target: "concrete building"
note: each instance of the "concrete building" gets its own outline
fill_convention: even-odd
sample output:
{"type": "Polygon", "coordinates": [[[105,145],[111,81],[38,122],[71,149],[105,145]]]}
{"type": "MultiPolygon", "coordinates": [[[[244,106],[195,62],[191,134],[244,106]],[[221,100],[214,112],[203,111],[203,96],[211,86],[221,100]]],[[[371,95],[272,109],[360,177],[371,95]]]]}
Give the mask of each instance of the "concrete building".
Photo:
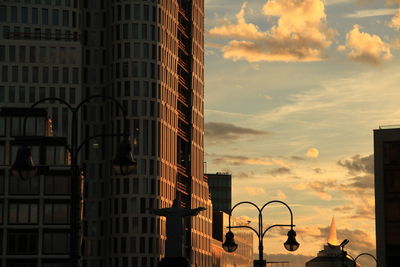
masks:
{"type": "Polygon", "coordinates": [[[374,157],[375,179],[375,191],[376,245],[378,266],[385,267],[396,266],[400,260],[400,170],[400,128],[379,128],[374,131],[374,157]]]}
{"type": "Polygon", "coordinates": [[[213,205],[213,210],[218,211],[222,211],[229,214],[232,207],[232,178],[231,174],[227,173],[222,173],[218,172],[214,174],[205,174],[208,178],[208,182],[211,194],[212,201],[213,205]]]}
{"type": "MultiPolygon", "coordinates": [[[[110,162],[120,141],[119,138],[100,138],[83,148],[80,161],[86,177],[85,192],[85,221],[83,227],[85,239],[83,266],[155,266],[164,252],[165,230],[165,220],[151,214],[148,209],[169,207],[176,196],[187,207],[205,206],[208,210],[187,221],[186,255],[194,266],[206,266],[211,264],[211,223],[212,211],[207,182],[203,172],[204,139],[203,135],[204,107],[203,103],[204,89],[203,59],[204,55],[204,0],[144,0],[116,1],[94,0],[35,0],[13,1],[0,2],[0,102],[1,106],[26,107],[45,97],[58,97],[68,102],[74,107],[84,98],[99,94],[115,97],[128,110],[129,132],[134,140],[134,156],[138,162],[137,172],[127,177],[116,176],[111,173],[110,162]]],[[[81,141],[93,134],[122,132],[122,115],[111,101],[95,100],[84,104],[81,114],[81,141]]],[[[50,101],[40,106],[46,108],[53,122],[54,135],[70,137],[70,115],[66,107],[54,101],[50,101]]]]}
{"type": "MultiPolygon", "coordinates": [[[[222,244],[225,240],[225,235],[228,230],[226,226],[229,226],[229,215],[221,211],[213,211],[213,230],[212,253],[213,256],[212,267],[245,267],[252,266],[253,262],[253,234],[252,230],[244,228],[237,229],[233,229],[235,241],[238,245],[236,251],[229,253],[222,248],[222,244]]],[[[231,216],[231,226],[244,225],[249,224],[231,216]]]]}
{"type": "Polygon", "coordinates": [[[49,135],[49,130],[46,110],[40,109],[29,110],[24,108],[0,108],[0,245],[0,266],[50,267],[55,266],[69,266],[70,198],[70,178],[68,154],[65,148],[59,143],[60,139],[56,140],[49,135]],[[30,179],[26,180],[10,175],[9,166],[14,162],[17,151],[23,143],[32,147],[33,158],[38,168],[38,175],[30,179]],[[29,139],[22,138],[23,126],[23,120],[26,115],[30,115],[27,121],[27,134],[29,139]]]}

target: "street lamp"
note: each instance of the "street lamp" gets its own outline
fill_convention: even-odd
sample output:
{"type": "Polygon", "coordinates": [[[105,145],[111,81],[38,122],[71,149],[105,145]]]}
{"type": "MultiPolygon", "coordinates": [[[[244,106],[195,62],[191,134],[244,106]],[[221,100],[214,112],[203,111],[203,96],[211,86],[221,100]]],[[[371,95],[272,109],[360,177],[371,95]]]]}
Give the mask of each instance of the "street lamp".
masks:
{"type": "MultiPolygon", "coordinates": [[[[48,101],[57,101],[66,106],[72,114],[71,127],[71,143],[70,145],[60,139],[56,139],[63,145],[64,145],[70,154],[71,158],[70,170],[71,170],[71,210],[70,214],[71,220],[70,259],[70,266],[75,267],[80,266],[80,255],[82,238],[80,230],[81,216],[81,194],[80,171],[78,163],[78,155],[84,145],[86,145],[93,139],[101,137],[124,137],[124,139],[118,147],[116,158],[112,162],[112,167],[116,174],[125,175],[133,171],[136,167],[136,162],[132,156],[128,137],[127,118],[127,114],[125,108],[113,97],[102,95],[93,95],[81,101],[76,107],[72,107],[69,103],[62,99],[54,97],[44,98],[34,103],[30,108],[33,109],[39,104],[48,101]],[[121,134],[100,134],[88,137],[82,143],[78,144],[78,113],[83,105],[95,98],[100,98],[110,100],[114,102],[122,113],[124,118],[124,132],[121,134]]],[[[17,152],[16,160],[11,167],[11,174],[22,179],[28,179],[36,175],[37,169],[33,162],[31,150],[24,144],[17,152]]],[[[24,119],[23,137],[26,135],[26,125],[27,115],[24,119]]]]}
{"type": "Polygon", "coordinates": [[[234,242],[234,235],[230,229],[237,228],[246,228],[250,229],[255,233],[258,238],[259,242],[259,256],[258,265],[261,267],[265,267],[266,263],[263,258],[263,239],[267,231],[275,227],[279,226],[290,227],[290,230],[288,232],[288,240],[284,243],[284,247],[289,251],[294,251],[298,249],[299,245],[295,237],[296,233],[293,229],[294,226],[293,221],[293,214],[289,206],[285,203],[281,201],[277,200],[273,200],[266,203],[260,208],[255,204],[249,201],[240,202],[233,206],[230,212],[229,217],[229,226],[227,227],[229,230],[226,234],[226,239],[222,246],[226,252],[233,252],[237,249],[238,245],[234,242]],[[291,220],[291,224],[276,224],[270,226],[264,230],[263,225],[262,210],[268,205],[274,203],[279,203],[285,205],[288,209],[290,213],[291,220]],[[234,209],[241,204],[249,204],[253,206],[257,209],[259,213],[258,230],[248,225],[231,226],[231,216],[234,209]]]}

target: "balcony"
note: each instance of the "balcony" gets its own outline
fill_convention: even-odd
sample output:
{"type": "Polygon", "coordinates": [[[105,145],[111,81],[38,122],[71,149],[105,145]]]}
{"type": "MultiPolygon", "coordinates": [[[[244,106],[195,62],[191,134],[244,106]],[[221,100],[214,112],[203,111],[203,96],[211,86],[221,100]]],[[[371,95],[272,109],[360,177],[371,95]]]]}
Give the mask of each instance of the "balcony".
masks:
{"type": "Polygon", "coordinates": [[[178,181],[177,182],[177,190],[186,195],[190,194],[189,193],[188,191],[188,187],[184,184],[178,181]]]}
{"type": "Polygon", "coordinates": [[[183,176],[188,177],[189,172],[188,172],[187,168],[180,164],[178,164],[177,163],[178,173],[183,176]]]}

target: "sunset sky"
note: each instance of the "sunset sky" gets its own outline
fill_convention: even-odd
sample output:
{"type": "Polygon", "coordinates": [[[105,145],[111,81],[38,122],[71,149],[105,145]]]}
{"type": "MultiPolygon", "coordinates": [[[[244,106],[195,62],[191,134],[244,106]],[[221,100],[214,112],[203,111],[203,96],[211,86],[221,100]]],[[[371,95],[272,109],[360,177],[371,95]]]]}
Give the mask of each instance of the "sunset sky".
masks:
{"type": "MultiPolygon", "coordinates": [[[[325,243],[331,218],[335,216],[339,242],[346,238],[351,241],[346,247],[353,256],[363,252],[374,252],[375,244],[373,173],[373,130],[380,126],[400,124],[400,63],[400,0],[255,0],[251,1],[235,0],[206,0],[205,110],[206,158],[208,172],[227,171],[233,174],[233,203],[249,200],[261,205],[270,200],[277,199],[287,202],[294,212],[296,229],[301,247],[290,259],[301,263],[290,267],[304,267],[305,256],[315,256],[325,243]]],[[[283,244],[288,228],[269,232],[264,240],[265,252],[269,260],[286,259],[286,255],[270,256],[274,254],[286,254],[283,244]]],[[[264,213],[265,224],[289,223],[289,212],[282,206],[270,206],[264,213]]],[[[234,216],[248,216],[254,223],[258,220],[250,207],[243,206],[235,211],[234,216]]]]}

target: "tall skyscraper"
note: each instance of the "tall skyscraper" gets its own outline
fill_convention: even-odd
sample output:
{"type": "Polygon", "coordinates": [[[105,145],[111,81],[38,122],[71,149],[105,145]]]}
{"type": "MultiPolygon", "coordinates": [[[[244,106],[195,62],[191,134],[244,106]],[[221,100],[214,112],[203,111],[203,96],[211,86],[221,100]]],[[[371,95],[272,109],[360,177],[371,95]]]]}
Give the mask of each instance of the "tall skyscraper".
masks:
{"type": "Polygon", "coordinates": [[[218,172],[214,174],[206,174],[211,194],[212,201],[213,205],[213,209],[216,211],[223,211],[229,215],[232,207],[232,175],[228,173],[222,173],[218,172]]]}
{"type": "Polygon", "coordinates": [[[375,179],[375,198],[376,232],[376,245],[378,266],[383,267],[396,266],[400,260],[399,249],[400,251],[400,128],[381,128],[374,130],[374,157],[375,179]]]}
{"type": "MultiPolygon", "coordinates": [[[[75,107],[81,100],[94,95],[103,94],[116,98],[127,109],[129,133],[132,137],[134,156],[138,163],[137,172],[127,176],[117,176],[111,173],[110,162],[121,138],[98,138],[83,148],[80,160],[85,176],[85,202],[83,231],[85,238],[83,265],[90,266],[154,266],[164,252],[165,230],[165,220],[150,213],[150,209],[170,207],[175,196],[187,207],[203,206],[209,209],[187,221],[186,255],[191,261],[193,266],[207,266],[211,261],[211,223],[212,211],[207,182],[203,172],[204,140],[203,136],[204,108],[203,104],[204,86],[203,58],[204,54],[204,0],[141,0],[119,1],[91,0],[23,0],[18,1],[1,1],[0,6],[0,66],[1,70],[0,105],[26,107],[44,97],[59,97],[69,102],[75,107]]],[[[123,117],[112,101],[94,99],[83,106],[81,114],[81,141],[92,135],[103,133],[121,133],[123,126],[123,117]]],[[[53,121],[54,135],[70,137],[70,115],[67,108],[52,100],[40,106],[46,108],[53,121]]]]}

